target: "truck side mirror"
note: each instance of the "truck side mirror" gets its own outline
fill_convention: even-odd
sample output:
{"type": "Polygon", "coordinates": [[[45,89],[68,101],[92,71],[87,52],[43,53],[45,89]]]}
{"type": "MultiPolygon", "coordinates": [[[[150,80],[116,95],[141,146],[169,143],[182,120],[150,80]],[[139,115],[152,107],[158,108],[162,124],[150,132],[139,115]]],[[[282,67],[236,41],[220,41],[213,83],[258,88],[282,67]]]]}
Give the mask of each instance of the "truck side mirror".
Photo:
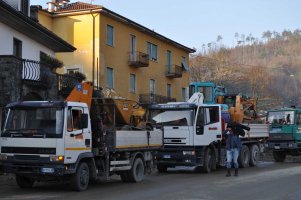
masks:
{"type": "Polygon", "coordinates": [[[81,129],[88,128],[88,114],[84,113],[85,114],[81,114],[81,120],[80,118],[81,122],[80,124],[81,128],[80,126],[81,129]]]}

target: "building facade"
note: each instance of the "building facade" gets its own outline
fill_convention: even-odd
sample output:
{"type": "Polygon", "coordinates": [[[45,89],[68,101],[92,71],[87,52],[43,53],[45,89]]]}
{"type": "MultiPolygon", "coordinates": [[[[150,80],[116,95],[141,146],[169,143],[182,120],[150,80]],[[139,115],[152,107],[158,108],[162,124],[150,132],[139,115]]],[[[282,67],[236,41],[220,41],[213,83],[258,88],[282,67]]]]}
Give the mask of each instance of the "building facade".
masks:
{"type": "Polygon", "coordinates": [[[65,63],[64,69],[58,72],[71,74],[77,71],[84,73],[90,81],[93,81],[95,86],[101,86],[104,90],[106,96],[115,95],[145,103],[152,102],[162,102],[172,100],[183,101],[186,97],[186,89],[189,83],[189,54],[194,52],[194,50],[178,43],[159,34],[104,7],[79,2],[73,3],[68,3],[68,1],[54,1],[48,3],[48,9],[44,10],[40,8],[38,12],[38,21],[48,29],[52,31],[77,48],[73,53],[56,53],[56,57],[65,63]]]}
{"type": "Polygon", "coordinates": [[[16,0],[0,0],[0,74],[0,109],[10,102],[24,100],[42,100],[55,99],[59,96],[57,91],[58,84],[56,74],[53,73],[49,67],[40,63],[40,57],[41,53],[54,57],[56,52],[71,52],[75,50],[74,47],[51,32],[34,20],[30,18],[29,5],[30,1],[16,0]]]}

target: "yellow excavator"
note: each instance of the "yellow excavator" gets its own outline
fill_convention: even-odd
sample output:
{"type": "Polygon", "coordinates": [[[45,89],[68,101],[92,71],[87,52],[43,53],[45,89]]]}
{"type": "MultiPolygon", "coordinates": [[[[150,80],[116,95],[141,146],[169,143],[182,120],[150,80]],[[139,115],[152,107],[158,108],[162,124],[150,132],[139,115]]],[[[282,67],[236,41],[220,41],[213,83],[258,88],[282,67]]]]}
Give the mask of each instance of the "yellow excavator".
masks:
{"type": "Polygon", "coordinates": [[[117,129],[119,128],[132,127],[142,129],[146,128],[145,116],[146,110],[137,104],[139,103],[135,101],[122,98],[93,98],[92,96],[93,90],[93,86],[92,82],[84,82],[79,84],[74,88],[66,99],[66,101],[82,102],[87,104],[89,108],[93,107],[96,112],[102,113],[103,117],[103,123],[107,123],[108,127],[114,125],[117,129]]]}
{"type": "Polygon", "coordinates": [[[253,98],[249,98],[239,94],[237,95],[228,95],[224,97],[224,104],[227,104],[229,107],[229,111],[231,122],[245,123],[254,121],[258,122],[259,118],[257,114],[257,99],[253,98]]]}

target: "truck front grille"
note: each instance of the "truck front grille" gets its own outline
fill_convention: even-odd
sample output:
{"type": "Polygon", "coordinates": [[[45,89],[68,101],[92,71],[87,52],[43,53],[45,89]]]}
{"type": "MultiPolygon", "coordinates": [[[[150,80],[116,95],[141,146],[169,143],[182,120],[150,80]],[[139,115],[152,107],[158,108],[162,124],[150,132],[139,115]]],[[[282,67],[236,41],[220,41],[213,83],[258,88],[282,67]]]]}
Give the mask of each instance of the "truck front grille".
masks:
{"type": "Polygon", "coordinates": [[[37,154],[41,155],[42,154],[51,155],[55,155],[56,153],[56,148],[47,148],[29,147],[3,147],[5,146],[1,147],[1,152],[4,153],[24,154],[37,154]]]}
{"type": "Polygon", "coordinates": [[[15,160],[24,161],[38,161],[40,158],[40,156],[34,155],[16,155],[14,156],[15,160]]]}

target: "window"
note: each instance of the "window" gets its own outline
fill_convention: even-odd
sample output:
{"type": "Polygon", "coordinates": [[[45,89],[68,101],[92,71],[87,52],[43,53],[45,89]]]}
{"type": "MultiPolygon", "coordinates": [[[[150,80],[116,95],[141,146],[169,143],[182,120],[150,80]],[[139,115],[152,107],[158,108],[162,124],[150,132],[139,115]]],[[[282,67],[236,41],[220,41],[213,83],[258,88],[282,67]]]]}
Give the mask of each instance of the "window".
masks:
{"type": "Polygon", "coordinates": [[[67,123],[67,130],[69,131],[73,131],[80,130],[82,126],[81,124],[81,120],[80,119],[83,112],[84,111],[80,108],[71,108],[71,106],[68,110],[67,123]]]}
{"type": "Polygon", "coordinates": [[[67,70],[67,74],[73,75],[74,74],[81,71],[80,70],[79,68],[70,68],[68,69],[67,70]]]}
{"type": "Polygon", "coordinates": [[[15,38],[13,40],[13,55],[19,58],[22,58],[22,41],[19,40],[15,38]]]}
{"type": "Polygon", "coordinates": [[[169,97],[170,99],[171,95],[171,84],[167,84],[167,97],[169,97]]]}
{"type": "Polygon", "coordinates": [[[189,67],[186,61],[186,57],[182,56],[182,58],[181,62],[183,70],[188,71],[189,71],[189,67]]]}
{"type": "Polygon", "coordinates": [[[182,56],[182,63],[185,63],[186,65],[186,57],[182,56]]]}
{"type": "Polygon", "coordinates": [[[206,118],[206,124],[210,124],[214,123],[219,122],[219,108],[220,107],[215,106],[211,107],[205,108],[206,118]]]}
{"type": "Polygon", "coordinates": [[[153,95],[155,94],[155,80],[151,79],[150,82],[150,94],[153,95]]]}
{"type": "Polygon", "coordinates": [[[182,93],[181,91],[182,95],[182,101],[186,102],[187,101],[186,94],[186,88],[182,88],[182,93]]]}
{"type": "Polygon", "coordinates": [[[135,93],[136,91],[136,75],[134,74],[130,74],[130,91],[131,93],[135,93]]]}
{"type": "Polygon", "coordinates": [[[166,64],[170,69],[171,63],[172,65],[171,58],[171,51],[167,50],[166,55],[166,64]]]}
{"type": "Polygon", "coordinates": [[[114,46],[114,27],[110,25],[107,25],[107,45],[112,46],[114,46]]]}
{"type": "Polygon", "coordinates": [[[137,60],[136,51],[136,36],[132,35],[130,35],[130,59],[131,61],[135,61],[137,60]]]}
{"type": "Polygon", "coordinates": [[[158,60],[157,53],[157,45],[153,44],[149,42],[147,44],[147,50],[150,60],[156,61],[158,60]]]}
{"type": "Polygon", "coordinates": [[[113,89],[114,87],[114,80],[113,82],[114,78],[113,69],[109,67],[107,67],[106,72],[106,87],[109,89],[113,89]]]}

